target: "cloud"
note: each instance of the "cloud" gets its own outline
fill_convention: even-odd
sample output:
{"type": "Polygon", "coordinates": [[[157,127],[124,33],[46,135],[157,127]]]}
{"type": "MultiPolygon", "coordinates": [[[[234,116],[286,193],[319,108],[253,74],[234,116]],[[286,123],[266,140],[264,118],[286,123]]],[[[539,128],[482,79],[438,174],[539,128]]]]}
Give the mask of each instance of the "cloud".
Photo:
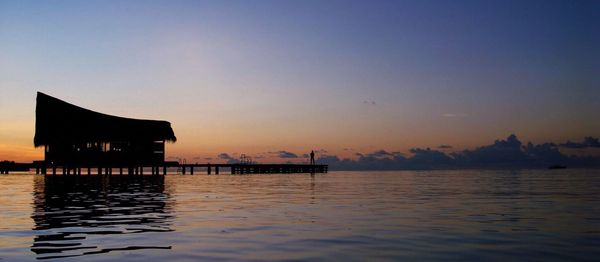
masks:
{"type": "Polygon", "coordinates": [[[584,137],[584,141],[580,143],[568,141],[566,143],[560,144],[561,147],[568,148],[576,149],[591,148],[600,148],[600,142],[598,138],[590,137],[584,137]]]}
{"type": "Polygon", "coordinates": [[[463,117],[467,117],[467,114],[459,113],[461,114],[451,113],[446,113],[442,114],[443,117],[452,118],[463,117]]]}
{"type": "MultiPolygon", "coordinates": [[[[471,150],[465,150],[448,154],[428,148],[414,148],[410,150],[411,156],[406,157],[398,152],[391,152],[380,150],[368,153],[355,153],[358,159],[343,159],[334,155],[323,155],[317,159],[317,163],[329,164],[331,170],[397,170],[444,169],[477,168],[545,168],[551,165],[559,164],[574,167],[600,167],[600,157],[586,156],[588,157],[567,156],[561,153],[558,145],[551,143],[537,144],[529,143],[525,145],[513,134],[504,139],[500,139],[489,145],[481,146],[471,150]]],[[[581,144],[587,147],[600,147],[598,139],[587,136],[581,144]]]]}
{"type": "Polygon", "coordinates": [[[298,158],[298,154],[297,156],[296,154],[291,152],[281,150],[283,151],[277,151],[277,156],[280,158],[298,158]]]}
{"type": "Polygon", "coordinates": [[[372,157],[381,158],[379,157],[384,157],[393,156],[393,154],[386,151],[382,149],[383,150],[380,150],[373,152],[369,154],[367,154],[367,156],[372,157]]]}
{"type": "Polygon", "coordinates": [[[220,159],[228,160],[235,159],[229,155],[230,154],[225,153],[221,153],[216,156],[220,159]]]}
{"type": "Polygon", "coordinates": [[[451,145],[443,144],[439,146],[438,147],[438,148],[443,149],[449,149],[453,148],[451,145]]]}
{"type": "Polygon", "coordinates": [[[528,158],[527,154],[521,150],[521,146],[522,144],[513,133],[504,140],[497,140],[491,145],[478,147],[474,150],[465,150],[462,152],[455,154],[455,158],[458,160],[460,165],[479,167],[480,166],[486,167],[488,166],[492,167],[509,166],[521,166],[527,162],[528,158]]]}

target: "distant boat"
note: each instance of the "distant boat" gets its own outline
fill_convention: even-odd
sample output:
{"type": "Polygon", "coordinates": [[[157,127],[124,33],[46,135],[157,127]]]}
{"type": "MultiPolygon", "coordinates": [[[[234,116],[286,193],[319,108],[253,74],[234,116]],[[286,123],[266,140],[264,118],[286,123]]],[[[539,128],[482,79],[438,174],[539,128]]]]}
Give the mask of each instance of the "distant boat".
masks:
{"type": "Polygon", "coordinates": [[[552,165],[547,168],[549,169],[566,169],[567,167],[563,165],[552,165]]]}

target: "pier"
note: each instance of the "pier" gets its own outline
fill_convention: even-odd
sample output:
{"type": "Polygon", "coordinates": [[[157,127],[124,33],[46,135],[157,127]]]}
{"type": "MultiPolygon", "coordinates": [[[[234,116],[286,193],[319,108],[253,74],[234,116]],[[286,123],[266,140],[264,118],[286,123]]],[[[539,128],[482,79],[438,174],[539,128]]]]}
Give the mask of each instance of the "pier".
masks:
{"type": "Polygon", "coordinates": [[[51,175],[89,175],[93,174],[102,175],[144,175],[144,172],[150,170],[145,174],[154,175],[166,175],[169,168],[177,168],[177,174],[185,175],[187,174],[192,175],[204,172],[209,175],[213,174],[218,175],[224,171],[230,171],[230,174],[278,174],[301,173],[328,173],[328,165],[316,164],[266,164],[246,163],[224,164],[213,164],[209,163],[203,164],[181,164],[175,161],[166,161],[160,165],[146,166],[141,165],[137,166],[122,166],[66,164],[54,165],[41,161],[35,161],[31,163],[6,162],[0,162],[0,174],[7,174],[10,172],[27,172],[34,168],[36,174],[51,175]]]}
{"type": "Polygon", "coordinates": [[[183,164],[179,165],[182,174],[186,174],[187,170],[190,174],[194,174],[194,168],[206,168],[207,174],[212,174],[213,168],[216,175],[224,168],[230,169],[230,174],[266,174],[289,173],[328,173],[328,165],[291,164],[243,164],[183,164]]]}

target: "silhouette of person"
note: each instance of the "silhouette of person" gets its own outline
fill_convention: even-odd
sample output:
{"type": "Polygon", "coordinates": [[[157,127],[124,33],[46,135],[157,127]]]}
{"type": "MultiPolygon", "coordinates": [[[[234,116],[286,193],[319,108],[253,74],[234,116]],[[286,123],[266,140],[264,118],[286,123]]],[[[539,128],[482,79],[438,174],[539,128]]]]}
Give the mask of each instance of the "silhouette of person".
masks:
{"type": "Polygon", "coordinates": [[[313,150],[311,150],[310,157],[310,164],[313,165],[315,164],[315,160],[314,158],[315,154],[313,150]]]}

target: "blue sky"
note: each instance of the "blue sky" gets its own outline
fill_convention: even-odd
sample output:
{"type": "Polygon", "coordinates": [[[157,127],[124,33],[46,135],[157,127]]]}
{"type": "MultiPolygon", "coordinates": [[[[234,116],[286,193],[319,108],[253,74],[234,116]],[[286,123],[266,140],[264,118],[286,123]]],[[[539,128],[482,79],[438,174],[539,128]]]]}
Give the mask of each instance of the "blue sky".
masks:
{"type": "Polygon", "coordinates": [[[515,133],[527,141],[562,141],[600,135],[599,46],[599,4],[592,1],[43,1],[1,1],[0,6],[0,99],[0,149],[17,158],[35,157],[41,153],[32,149],[35,92],[40,91],[97,111],[131,117],[171,120],[179,141],[168,149],[172,154],[191,157],[198,155],[214,156],[221,152],[255,153],[285,150],[304,152],[314,148],[322,148],[343,154],[343,148],[352,148],[365,152],[379,149],[407,151],[411,147],[450,144],[457,148],[467,148],[515,133]]]}

